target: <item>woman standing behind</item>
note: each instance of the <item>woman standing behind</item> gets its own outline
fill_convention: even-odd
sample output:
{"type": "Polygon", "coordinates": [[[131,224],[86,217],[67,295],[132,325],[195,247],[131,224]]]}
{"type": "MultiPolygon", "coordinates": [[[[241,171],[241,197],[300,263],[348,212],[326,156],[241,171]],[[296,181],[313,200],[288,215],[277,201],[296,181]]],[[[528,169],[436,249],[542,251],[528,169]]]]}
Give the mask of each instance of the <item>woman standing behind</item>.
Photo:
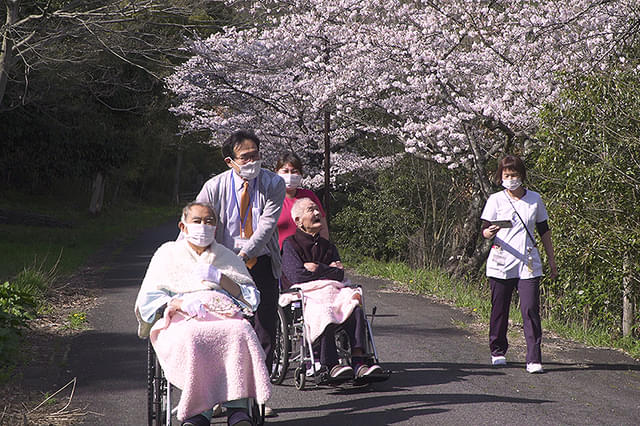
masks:
{"type": "Polygon", "coordinates": [[[299,157],[293,153],[285,153],[278,160],[275,170],[278,175],[284,179],[286,186],[286,193],[281,213],[277,225],[279,236],[280,249],[285,238],[296,233],[296,225],[291,216],[291,208],[297,199],[306,198],[312,199],[319,208],[322,216],[321,220],[322,224],[322,229],[319,234],[325,239],[329,239],[328,228],[325,213],[318,198],[311,190],[300,188],[303,172],[302,163],[299,157]]]}
{"type": "Polygon", "coordinates": [[[487,262],[487,274],[491,288],[492,306],[490,322],[490,345],[492,365],[506,365],[505,355],[508,348],[507,332],[510,303],[514,288],[518,289],[525,338],[527,347],[526,364],[526,371],[530,373],[543,373],[541,358],[541,346],[542,332],[540,314],[540,281],[542,274],[542,263],[534,235],[534,229],[538,231],[547,256],[551,272],[551,280],[557,276],[557,267],[555,261],[546,208],[539,194],[523,187],[522,183],[526,178],[526,170],[523,161],[517,157],[509,155],[500,160],[494,180],[506,190],[490,195],[482,214],[482,236],[494,240],[487,262]]]}

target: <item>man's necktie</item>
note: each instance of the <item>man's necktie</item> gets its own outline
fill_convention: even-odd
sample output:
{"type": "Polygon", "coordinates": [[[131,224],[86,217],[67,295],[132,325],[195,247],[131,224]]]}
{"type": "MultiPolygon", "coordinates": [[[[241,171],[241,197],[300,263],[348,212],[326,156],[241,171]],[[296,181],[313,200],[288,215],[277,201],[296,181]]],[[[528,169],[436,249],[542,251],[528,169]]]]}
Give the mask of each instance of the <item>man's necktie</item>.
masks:
{"type": "MultiPolygon", "coordinates": [[[[240,210],[241,217],[242,233],[242,237],[248,239],[252,236],[253,232],[252,219],[252,211],[249,205],[250,201],[249,184],[247,181],[244,181],[243,186],[243,192],[242,192],[240,205],[241,211],[240,210]]],[[[246,265],[250,270],[256,263],[258,258],[251,258],[246,261],[246,265]]]]}

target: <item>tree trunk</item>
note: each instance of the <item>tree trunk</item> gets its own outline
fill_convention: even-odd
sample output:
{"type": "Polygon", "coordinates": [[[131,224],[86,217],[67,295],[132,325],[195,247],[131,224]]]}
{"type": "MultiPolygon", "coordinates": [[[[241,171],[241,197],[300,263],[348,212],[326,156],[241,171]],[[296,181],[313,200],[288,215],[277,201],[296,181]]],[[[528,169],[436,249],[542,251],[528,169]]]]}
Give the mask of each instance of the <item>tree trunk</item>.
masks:
{"type": "Polygon", "coordinates": [[[183,150],[180,148],[178,148],[177,153],[176,164],[176,168],[174,177],[173,198],[174,202],[178,205],[181,203],[180,198],[180,191],[179,193],[180,185],[180,180],[183,158],[183,150]]]}
{"type": "Polygon", "coordinates": [[[13,65],[15,57],[13,49],[14,47],[14,43],[10,31],[13,25],[17,22],[18,18],[19,0],[5,0],[6,8],[5,32],[2,41],[2,47],[0,53],[0,106],[2,105],[4,96],[5,94],[10,70],[13,65]]]}
{"type": "Polygon", "coordinates": [[[490,251],[490,241],[483,239],[479,239],[480,227],[481,223],[480,216],[486,200],[479,189],[477,184],[474,180],[470,203],[467,212],[466,219],[459,238],[459,244],[451,261],[449,268],[455,277],[462,277],[476,274],[490,251]]]}
{"type": "Polygon", "coordinates": [[[630,273],[631,268],[630,265],[629,254],[625,253],[623,260],[623,307],[622,326],[623,336],[630,336],[633,330],[634,310],[634,306],[632,297],[632,289],[630,273]]]}
{"type": "Polygon", "coordinates": [[[329,135],[330,127],[330,113],[325,106],[324,117],[324,187],[325,185],[323,200],[324,204],[324,208],[326,215],[327,224],[329,224],[330,218],[330,204],[329,206],[330,196],[329,190],[330,184],[330,139],[329,135]]]}
{"type": "MultiPolygon", "coordinates": [[[[329,105],[325,104],[323,109],[324,119],[324,128],[323,130],[324,136],[324,190],[323,199],[327,225],[329,226],[330,222],[330,190],[329,192],[330,184],[330,114],[329,105]]],[[[327,37],[324,40],[323,54],[325,64],[328,64],[330,58],[329,43],[327,37]]]]}
{"type": "Polygon", "coordinates": [[[98,172],[95,178],[93,185],[93,191],[91,200],[89,208],[89,212],[94,215],[99,214],[102,208],[104,195],[104,190],[105,180],[103,176],[102,172],[98,172]]]}
{"type": "Polygon", "coordinates": [[[489,252],[490,248],[490,242],[483,238],[479,239],[481,221],[480,216],[485,203],[489,194],[490,186],[485,169],[486,159],[473,139],[469,137],[469,143],[474,155],[473,162],[471,167],[472,177],[472,185],[471,198],[467,212],[467,217],[463,226],[458,247],[454,252],[454,257],[448,268],[456,277],[462,277],[471,274],[476,274],[489,252]]]}

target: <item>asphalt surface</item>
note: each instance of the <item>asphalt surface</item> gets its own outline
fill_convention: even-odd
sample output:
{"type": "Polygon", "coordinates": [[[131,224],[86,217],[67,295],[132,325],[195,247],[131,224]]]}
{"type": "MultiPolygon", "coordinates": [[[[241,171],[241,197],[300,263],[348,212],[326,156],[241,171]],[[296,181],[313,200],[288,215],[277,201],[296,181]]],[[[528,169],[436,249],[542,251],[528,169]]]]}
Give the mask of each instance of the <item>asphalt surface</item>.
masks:
{"type": "MultiPolygon", "coordinates": [[[[389,380],[366,388],[340,387],[310,387],[303,391],[296,390],[290,374],[281,386],[275,386],[269,405],[277,411],[277,417],[267,419],[267,424],[290,425],[397,425],[458,424],[489,425],[493,424],[582,425],[587,424],[640,425],[640,363],[616,351],[590,348],[545,336],[543,340],[544,374],[530,375],[524,371],[524,348],[516,342],[507,356],[510,365],[503,367],[490,367],[487,339],[471,329],[472,318],[460,311],[422,297],[388,291],[389,283],[380,280],[351,276],[352,280],[364,286],[368,313],[377,305],[377,315],[373,324],[375,340],[382,365],[393,372],[389,380]]],[[[137,338],[133,306],[138,288],[152,254],[162,242],[175,238],[177,230],[175,222],[145,232],[116,256],[104,261],[108,267],[103,280],[95,285],[103,289],[100,304],[87,315],[93,329],[75,338],[71,347],[67,374],[69,378],[78,377],[73,406],[89,410],[84,425],[146,425],[146,341],[137,338]]],[[[226,424],[225,418],[214,418],[212,424],[226,424]]],[[[515,329],[512,340],[517,341],[522,330],[515,329]]]]}

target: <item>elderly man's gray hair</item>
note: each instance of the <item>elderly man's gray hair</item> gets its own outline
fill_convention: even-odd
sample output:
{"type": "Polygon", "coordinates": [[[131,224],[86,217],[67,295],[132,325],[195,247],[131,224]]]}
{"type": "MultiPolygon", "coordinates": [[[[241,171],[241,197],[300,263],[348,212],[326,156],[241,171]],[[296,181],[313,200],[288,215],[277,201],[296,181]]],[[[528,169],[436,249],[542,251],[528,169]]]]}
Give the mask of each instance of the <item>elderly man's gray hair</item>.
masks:
{"type": "Polygon", "coordinates": [[[304,204],[307,202],[311,202],[315,204],[313,200],[311,198],[305,197],[303,198],[297,199],[294,203],[291,208],[291,217],[294,221],[295,222],[296,217],[301,218],[304,213],[304,204]]]}
{"type": "Polygon", "coordinates": [[[187,218],[191,208],[194,206],[200,206],[208,209],[213,217],[214,217],[216,224],[218,223],[218,218],[215,211],[214,211],[213,207],[210,203],[200,202],[195,201],[189,203],[184,207],[182,211],[182,215],[181,219],[183,223],[187,223],[187,218]]]}

